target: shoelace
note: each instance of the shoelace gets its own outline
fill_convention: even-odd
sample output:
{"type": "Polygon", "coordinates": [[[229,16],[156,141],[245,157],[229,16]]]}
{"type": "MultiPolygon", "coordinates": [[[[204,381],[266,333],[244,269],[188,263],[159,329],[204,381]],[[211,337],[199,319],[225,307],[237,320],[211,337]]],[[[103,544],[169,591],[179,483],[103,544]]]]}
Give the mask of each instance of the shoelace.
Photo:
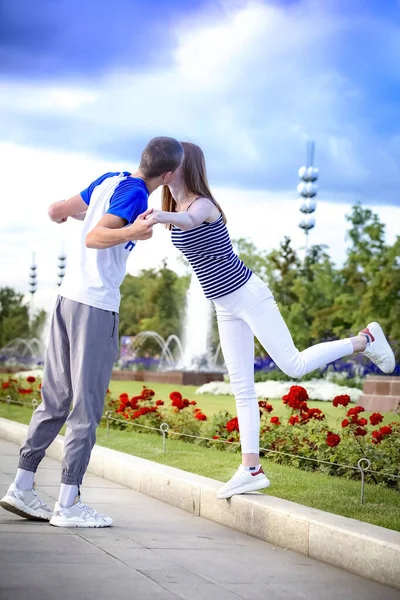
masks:
{"type": "Polygon", "coordinates": [[[380,364],[386,358],[384,357],[383,357],[375,351],[373,350],[366,350],[368,351],[364,352],[366,356],[367,356],[374,362],[378,364],[380,364]]]}
{"type": "Polygon", "coordinates": [[[94,508],[93,508],[85,504],[80,501],[78,501],[75,505],[89,513],[92,516],[96,518],[101,516],[100,515],[94,508]]]}
{"type": "Polygon", "coordinates": [[[41,499],[38,495],[34,487],[30,490],[32,494],[33,495],[34,495],[40,504],[42,508],[49,509],[49,508],[45,502],[41,500],[41,499]]]}

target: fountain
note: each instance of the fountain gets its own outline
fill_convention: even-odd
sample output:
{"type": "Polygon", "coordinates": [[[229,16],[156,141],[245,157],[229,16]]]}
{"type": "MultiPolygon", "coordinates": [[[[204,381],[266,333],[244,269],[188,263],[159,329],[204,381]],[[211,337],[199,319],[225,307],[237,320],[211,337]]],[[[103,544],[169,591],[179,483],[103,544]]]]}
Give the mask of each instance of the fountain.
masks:
{"type": "Polygon", "coordinates": [[[197,370],[208,370],[210,366],[209,347],[209,341],[211,330],[211,302],[205,297],[197,277],[193,272],[187,296],[186,312],[183,332],[184,348],[181,368],[188,371],[197,370]]]}
{"type": "Polygon", "coordinates": [[[0,361],[2,365],[1,371],[6,372],[16,372],[20,370],[22,366],[30,369],[43,365],[44,348],[43,343],[37,338],[28,339],[22,338],[17,338],[7,343],[3,348],[0,349],[0,361]]]}
{"type": "Polygon", "coordinates": [[[156,370],[143,369],[135,372],[123,370],[113,372],[113,379],[134,379],[142,381],[156,381],[174,384],[194,385],[198,386],[216,380],[223,380],[224,367],[218,368],[217,363],[220,352],[220,345],[212,356],[209,344],[211,329],[211,302],[206,299],[196,276],[193,273],[187,296],[186,312],[183,329],[183,344],[178,336],[172,334],[165,340],[158,333],[151,331],[142,332],[133,337],[121,337],[121,365],[138,362],[145,364],[150,360],[145,358],[139,359],[138,354],[140,347],[146,339],[152,339],[159,345],[161,352],[156,370]],[[171,348],[175,345],[175,354],[171,348]]]}

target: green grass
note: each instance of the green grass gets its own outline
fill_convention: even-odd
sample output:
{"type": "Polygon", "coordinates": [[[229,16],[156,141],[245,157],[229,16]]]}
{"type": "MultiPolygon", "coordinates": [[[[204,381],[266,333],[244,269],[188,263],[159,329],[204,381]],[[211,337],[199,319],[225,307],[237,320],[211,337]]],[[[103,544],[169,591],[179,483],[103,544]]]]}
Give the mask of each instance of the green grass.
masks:
{"type": "MultiPolygon", "coordinates": [[[[276,464],[266,459],[261,460],[273,484],[268,490],[268,494],[318,509],[400,531],[400,493],[375,485],[366,485],[364,506],[360,504],[360,483],[317,473],[306,472],[292,467],[276,464]]],[[[167,439],[167,453],[162,453],[162,437],[157,434],[141,434],[115,430],[111,430],[108,438],[105,427],[100,427],[98,431],[97,444],[110,448],[222,481],[226,481],[234,473],[240,459],[238,454],[206,448],[171,438],[167,439]]],[[[29,424],[31,410],[25,407],[7,406],[0,404],[0,416],[29,424]]]]}

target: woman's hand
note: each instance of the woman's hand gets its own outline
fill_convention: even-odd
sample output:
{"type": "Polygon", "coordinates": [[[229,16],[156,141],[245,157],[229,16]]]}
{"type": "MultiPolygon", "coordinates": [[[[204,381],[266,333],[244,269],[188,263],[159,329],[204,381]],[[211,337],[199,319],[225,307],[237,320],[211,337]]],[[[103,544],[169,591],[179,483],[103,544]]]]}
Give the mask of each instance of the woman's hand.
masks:
{"type": "Polygon", "coordinates": [[[169,223],[168,218],[169,213],[166,212],[161,210],[155,209],[153,209],[151,213],[147,215],[146,220],[150,220],[154,221],[154,224],[165,224],[169,223]]]}

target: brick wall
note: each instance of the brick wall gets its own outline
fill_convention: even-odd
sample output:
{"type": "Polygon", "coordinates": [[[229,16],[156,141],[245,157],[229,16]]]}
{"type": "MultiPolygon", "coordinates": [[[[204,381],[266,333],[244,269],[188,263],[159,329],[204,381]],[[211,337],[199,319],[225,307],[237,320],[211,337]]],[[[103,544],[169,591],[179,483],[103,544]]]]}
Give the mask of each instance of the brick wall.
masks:
{"type": "Polygon", "coordinates": [[[223,381],[223,373],[201,372],[175,371],[158,372],[160,371],[144,371],[140,372],[124,371],[113,371],[112,379],[116,380],[133,381],[153,382],[166,383],[173,385],[188,385],[199,386],[212,381],[223,381]]]}
{"type": "Polygon", "coordinates": [[[358,403],[363,406],[366,410],[376,412],[386,412],[392,410],[400,410],[400,377],[376,376],[368,376],[365,381],[363,388],[363,394],[360,398],[358,403]]]}

